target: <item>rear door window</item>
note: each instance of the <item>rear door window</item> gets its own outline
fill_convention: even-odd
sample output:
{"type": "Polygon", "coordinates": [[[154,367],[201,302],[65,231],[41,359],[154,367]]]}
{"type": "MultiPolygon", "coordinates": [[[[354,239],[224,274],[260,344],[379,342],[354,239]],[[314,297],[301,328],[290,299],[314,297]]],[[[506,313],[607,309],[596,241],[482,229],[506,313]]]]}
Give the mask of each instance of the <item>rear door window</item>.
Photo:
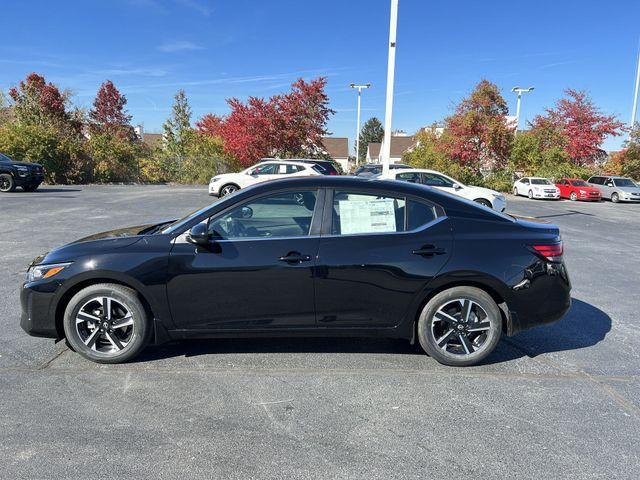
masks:
{"type": "Polygon", "coordinates": [[[436,211],[434,206],[421,202],[410,199],[408,200],[407,221],[407,230],[409,231],[417,229],[436,219],[437,217],[436,211]]]}
{"type": "Polygon", "coordinates": [[[333,201],[333,210],[331,234],[336,235],[344,235],[378,233],[392,233],[405,231],[405,208],[406,202],[404,197],[400,197],[345,191],[335,191],[333,201]]]}

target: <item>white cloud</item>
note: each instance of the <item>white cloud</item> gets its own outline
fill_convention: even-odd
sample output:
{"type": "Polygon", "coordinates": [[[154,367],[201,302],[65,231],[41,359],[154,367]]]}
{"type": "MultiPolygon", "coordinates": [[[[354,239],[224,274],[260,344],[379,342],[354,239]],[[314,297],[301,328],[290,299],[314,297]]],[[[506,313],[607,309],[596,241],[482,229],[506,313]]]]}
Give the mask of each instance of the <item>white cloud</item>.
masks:
{"type": "Polygon", "coordinates": [[[182,51],[189,51],[200,50],[204,49],[204,47],[189,41],[175,41],[165,43],[157,47],[157,49],[164,52],[171,53],[182,51]]]}

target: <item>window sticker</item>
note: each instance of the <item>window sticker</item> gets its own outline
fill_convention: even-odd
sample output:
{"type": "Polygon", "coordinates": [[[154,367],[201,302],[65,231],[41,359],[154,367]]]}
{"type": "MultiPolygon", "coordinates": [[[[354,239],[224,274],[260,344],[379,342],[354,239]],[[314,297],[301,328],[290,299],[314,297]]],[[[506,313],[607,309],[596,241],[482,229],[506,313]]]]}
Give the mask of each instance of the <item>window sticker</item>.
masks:
{"type": "Polygon", "coordinates": [[[395,205],[394,199],[384,198],[386,199],[378,199],[361,201],[347,200],[340,200],[338,203],[340,219],[340,229],[342,234],[372,233],[387,232],[396,232],[395,205]]]}

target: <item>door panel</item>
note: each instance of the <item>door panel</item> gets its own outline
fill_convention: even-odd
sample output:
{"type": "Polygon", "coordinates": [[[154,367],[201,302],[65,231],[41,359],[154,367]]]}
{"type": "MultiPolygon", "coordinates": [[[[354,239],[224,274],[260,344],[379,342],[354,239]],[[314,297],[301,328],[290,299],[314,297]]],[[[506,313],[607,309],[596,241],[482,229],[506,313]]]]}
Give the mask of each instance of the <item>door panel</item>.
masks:
{"type": "Polygon", "coordinates": [[[302,190],[286,190],[254,198],[230,208],[210,219],[207,223],[211,241],[207,247],[195,246],[178,236],[170,255],[167,291],[174,322],[179,328],[204,330],[219,329],[266,329],[282,327],[315,328],[314,283],[313,276],[319,242],[318,233],[324,198],[324,190],[306,189],[302,190]]]}

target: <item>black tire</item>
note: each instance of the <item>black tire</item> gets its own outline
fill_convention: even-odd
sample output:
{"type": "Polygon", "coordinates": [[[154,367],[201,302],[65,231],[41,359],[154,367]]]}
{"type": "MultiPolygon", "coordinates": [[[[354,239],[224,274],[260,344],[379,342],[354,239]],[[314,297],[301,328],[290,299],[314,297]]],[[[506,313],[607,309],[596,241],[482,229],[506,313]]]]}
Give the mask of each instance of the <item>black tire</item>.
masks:
{"type": "Polygon", "coordinates": [[[479,198],[474,200],[474,202],[475,202],[490,208],[494,208],[493,207],[490,201],[487,200],[482,198],[479,198]]]}
{"type": "Polygon", "coordinates": [[[570,200],[573,201],[577,201],[577,197],[578,198],[576,193],[575,192],[571,192],[570,195],[570,200]]]}
{"type": "Polygon", "coordinates": [[[611,196],[611,201],[614,203],[619,203],[620,200],[619,197],[618,193],[614,192],[611,196]]]}
{"type": "MultiPolygon", "coordinates": [[[[426,353],[442,364],[453,366],[469,366],[479,363],[492,353],[499,341],[502,330],[502,319],[499,307],[489,294],[476,287],[461,286],[451,288],[439,293],[427,302],[420,315],[418,322],[418,337],[420,344],[426,353]],[[437,311],[451,305],[457,305],[459,300],[464,301],[471,301],[474,322],[463,322],[462,332],[455,327],[435,317],[437,311]],[[451,335],[452,346],[448,342],[443,347],[438,345],[437,341],[451,335]],[[474,325],[485,326],[482,332],[474,331],[474,325]],[[482,309],[486,315],[483,319],[478,313],[482,314],[482,309]],[[443,331],[442,336],[437,332],[441,327],[443,331]],[[470,349],[463,344],[470,342],[470,349]],[[461,341],[463,336],[467,341],[461,341]],[[455,353],[456,348],[461,351],[455,353]]],[[[468,321],[473,317],[469,316],[468,321]]]]}
{"type": "MultiPolygon", "coordinates": [[[[102,283],[89,286],[72,297],[65,309],[63,323],[66,339],[74,351],[93,362],[110,364],[127,362],[139,354],[149,342],[152,330],[150,320],[144,307],[134,290],[117,284],[102,283]],[[110,298],[109,304],[114,310],[110,312],[109,319],[116,317],[116,310],[128,312],[128,316],[119,320],[131,321],[131,327],[119,327],[115,326],[109,330],[104,330],[104,334],[88,328],[85,333],[88,338],[82,339],[80,330],[86,324],[75,324],[79,313],[86,316],[87,310],[79,311],[86,305],[102,306],[102,298],[110,298]],[[126,345],[121,335],[128,332],[126,345]],[[115,335],[116,342],[110,341],[108,335],[115,335]],[[87,345],[86,340],[90,343],[93,338],[94,348],[87,345]],[[120,333],[113,333],[117,328],[120,333]],[[122,345],[120,350],[116,344],[122,345]],[[107,351],[110,347],[114,351],[107,351]]],[[[100,319],[97,323],[106,326],[106,318],[96,315],[100,319]]]]}
{"type": "Polygon", "coordinates": [[[529,190],[528,193],[528,197],[529,199],[533,199],[533,194],[532,190],[529,190]]]}
{"type": "Polygon", "coordinates": [[[7,193],[15,191],[16,186],[12,175],[8,174],[0,174],[0,192],[7,193]]]}
{"type": "Polygon", "coordinates": [[[222,186],[219,191],[219,197],[223,197],[232,193],[233,193],[241,188],[237,185],[233,184],[227,184],[223,186],[222,186]]]}
{"type": "Polygon", "coordinates": [[[33,192],[37,190],[39,186],[39,184],[34,184],[36,185],[31,184],[33,185],[28,185],[22,186],[22,189],[26,192],[33,192]]]}

